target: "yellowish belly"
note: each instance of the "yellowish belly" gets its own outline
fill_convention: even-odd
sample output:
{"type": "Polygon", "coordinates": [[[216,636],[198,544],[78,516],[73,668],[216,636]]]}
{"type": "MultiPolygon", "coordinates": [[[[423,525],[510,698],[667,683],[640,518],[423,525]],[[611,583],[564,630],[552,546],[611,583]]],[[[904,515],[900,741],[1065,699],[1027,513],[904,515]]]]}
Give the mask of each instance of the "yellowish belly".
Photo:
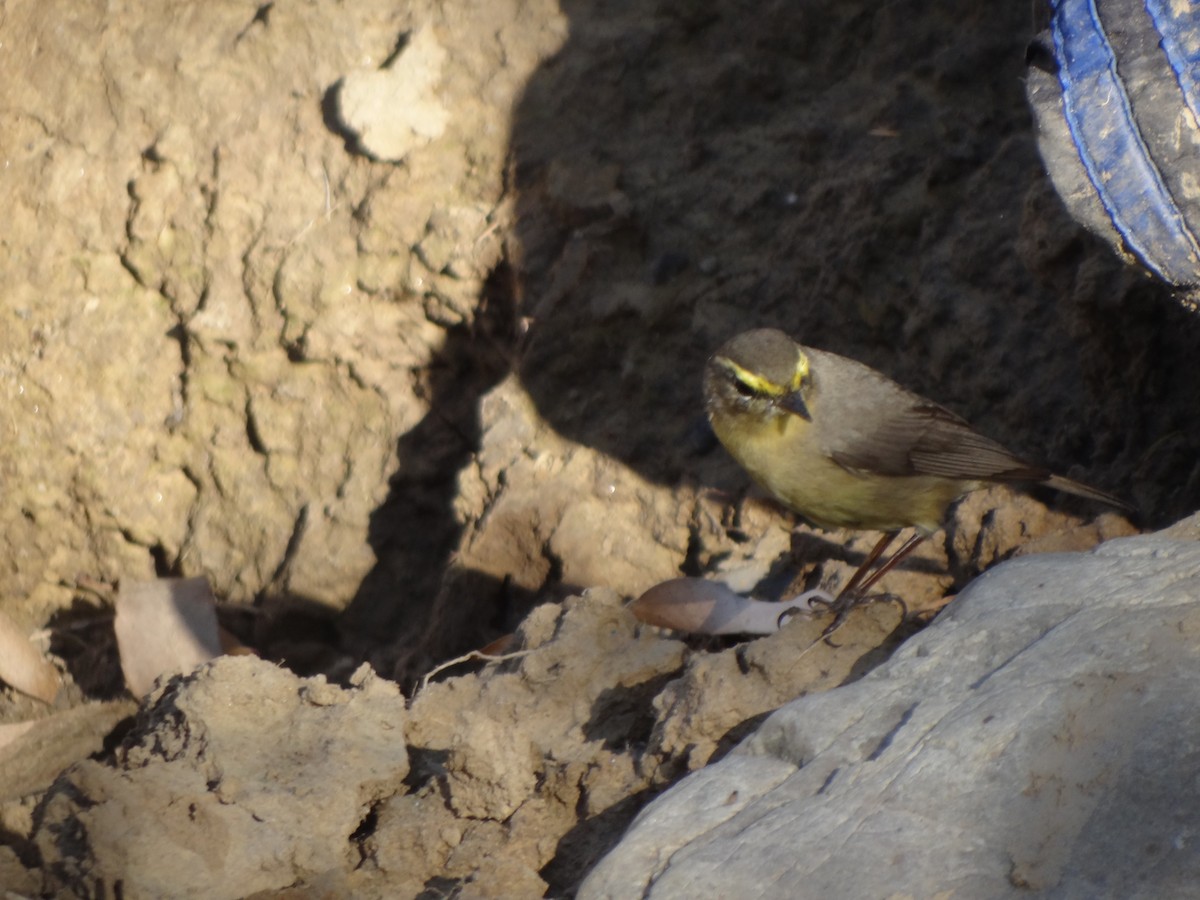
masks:
{"type": "Polygon", "coordinates": [[[727,449],[758,483],[780,502],[821,526],[891,531],[912,525],[930,533],[939,529],[949,503],[976,487],[977,483],[930,476],[884,476],[848,471],[822,453],[798,451],[793,428],[808,426],[803,420],[790,416],[748,426],[714,421],[714,429],[727,449]]]}

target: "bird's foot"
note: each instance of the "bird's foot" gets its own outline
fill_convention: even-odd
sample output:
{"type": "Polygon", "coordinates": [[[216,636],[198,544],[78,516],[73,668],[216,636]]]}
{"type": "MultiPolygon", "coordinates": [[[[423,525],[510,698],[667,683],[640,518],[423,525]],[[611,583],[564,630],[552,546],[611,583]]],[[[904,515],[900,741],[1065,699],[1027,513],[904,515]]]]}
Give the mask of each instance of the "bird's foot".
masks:
{"type": "Polygon", "coordinates": [[[782,610],[779,614],[777,621],[777,627],[782,628],[788,621],[797,616],[811,617],[813,604],[824,607],[835,602],[835,598],[825,590],[813,589],[781,602],[782,610]]]}
{"type": "Polygon", "coordinates": [[[823,597],[809,597],[808,602],[810,607],[820,606],[833,615],[833,619],[822,632],[822,637],[829,646],[834,647],[839,646],[832,642],[831,636],[844,622],[853,609],[880,601],[897,603],[900,607],[902,617],[906,617],[908,612],[907,605],[898,595],[888,592],[873,594],[868,594],[855,590],[841,592],[836,598],[826,599],[829,595],[823,597]]]}

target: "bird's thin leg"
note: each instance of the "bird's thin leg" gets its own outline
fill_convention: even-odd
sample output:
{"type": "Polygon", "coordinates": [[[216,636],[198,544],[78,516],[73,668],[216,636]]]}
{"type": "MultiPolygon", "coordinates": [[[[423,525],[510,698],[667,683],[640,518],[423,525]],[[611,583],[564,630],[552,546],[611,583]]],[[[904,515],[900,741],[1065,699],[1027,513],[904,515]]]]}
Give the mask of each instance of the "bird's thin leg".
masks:
{"type": "MultiPolygon", "coordinates": [[[[905,541],[899,549],[873,571],[872,567],[896,536],[896,532],[887,533],[881,538],[863,563],[843,589],[831,603],[811,598],[808,604],[825,606],[834,616],[833,620],[823,631],[826,642],[831,643],[829,636],[842,624],[853,608],[866,602],[867,592],[884,576],[908,556],[927,536],[919,531],[905,541]]],[[[903,609],[903,601],[899,601],[903,609]]]]}
{"type": "MultiPolygon", "coordinates": [[[[837,614],[836,624],[840,624],[844,619],[847,612],[861,601],[864,591],[859,588],[871,569],[896,536],[898,532],[888,532],[883,535],[835,598],[829,599],[811,598],[808,602],[810,607],[821,606],[837,614]]],[[[877,578],[868,578],[866,584],[873,584],[877,578]]]]}
{"type": "MultiPolygon", "coordinates": [[[[865,594],[885,575],[893,569],[919,546],[928,536],[923,532],[919,531],[909,537],[899,549],[856,587],[860,593],[865,594]]],[[[852,577],[851,584],[855,581],[852,577]]],[[[846,590],[850,589],[849,583],[846,590]]]]}
{"type": "MultiPolygon", "coordinates": [[[[872,567],[896,537],[898,532],[888,532],[883,535],[845,586],[839,593],[839,597],[855,593],[859,588],[859,584],[863,582],[862,592],[871,584],[878,580],[878,576],[874,576],[863,583],[865,578],[870,571],[872,567]]],[[[904,553],[904,547],[900,552],[904,553]]]]}

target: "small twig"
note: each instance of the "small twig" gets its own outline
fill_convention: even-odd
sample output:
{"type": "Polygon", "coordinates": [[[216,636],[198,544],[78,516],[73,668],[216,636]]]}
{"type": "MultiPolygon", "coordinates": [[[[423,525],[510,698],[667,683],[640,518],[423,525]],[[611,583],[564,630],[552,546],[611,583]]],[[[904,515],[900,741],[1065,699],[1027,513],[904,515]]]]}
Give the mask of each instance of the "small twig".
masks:
{"type": "MultiPolygon", "coordinates": [[[[833,623],[835,625],[827,633],[823,633],[813,640],[793,657],[793,662],[797,661],[803,657],[821,643],[826,643],[830,637],[843,627],[845,621],[833,623]]],[[[838,646],[832,644],[829,646],[838,646]]]]}
{"type": "Polygon", "coordinates": [[[500,662],[523,657],[533,653],[533,648],[505,654],[497,655],[488,654],[477,650],[471,651],[463,655],[446,661],[433,668],[423,676],[415,695],[421,693],[426,687],[430,679],[446,669],[462,663],[471,661],[500,662]]]}
{"type": "MultiPolygon", "coordinates": [[[[323,164],[322,168],[324,192],[324,217],[327,222],[331,220],[332,212],[339,208],[341,204],[332,204],[331,186],[327,169],[323,164]]],[[[315,226],[320,216],[318,215],[309,220],[285,245],[289,247],[298,242],[315,226]]]]}

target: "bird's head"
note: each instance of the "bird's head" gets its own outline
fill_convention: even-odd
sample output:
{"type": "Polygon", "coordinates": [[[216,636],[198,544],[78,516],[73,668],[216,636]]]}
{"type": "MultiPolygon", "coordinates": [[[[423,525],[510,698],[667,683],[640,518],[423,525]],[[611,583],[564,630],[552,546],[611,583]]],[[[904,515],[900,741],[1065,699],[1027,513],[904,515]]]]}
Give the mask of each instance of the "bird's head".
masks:
{"type": "Polygon", "coordinates": [[[750,416],[768,421],[780,415],[793,415],[812,421],[805,395],[811,383],[810,360],[803,348],[784,333],[775,329],[758,329],[742,333],[726,343],[709,360],[705,375],[705,395],[710,416],[750,416]]]}

